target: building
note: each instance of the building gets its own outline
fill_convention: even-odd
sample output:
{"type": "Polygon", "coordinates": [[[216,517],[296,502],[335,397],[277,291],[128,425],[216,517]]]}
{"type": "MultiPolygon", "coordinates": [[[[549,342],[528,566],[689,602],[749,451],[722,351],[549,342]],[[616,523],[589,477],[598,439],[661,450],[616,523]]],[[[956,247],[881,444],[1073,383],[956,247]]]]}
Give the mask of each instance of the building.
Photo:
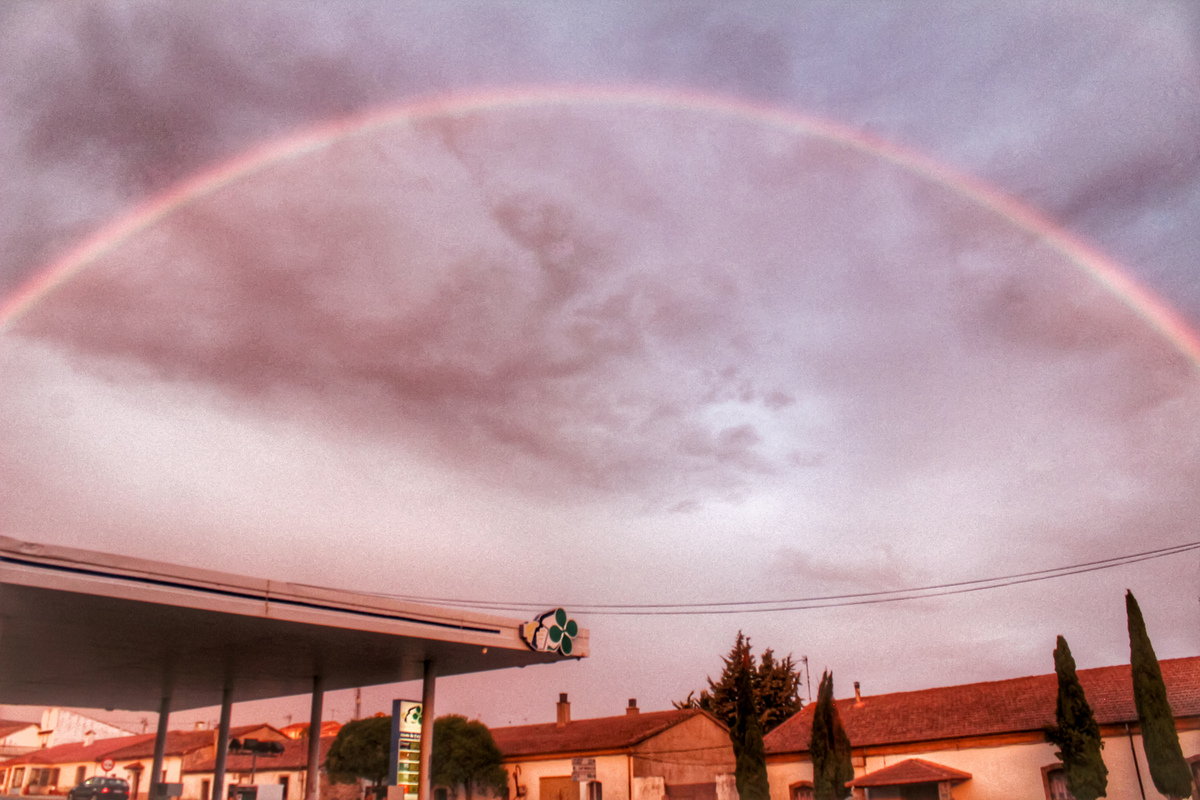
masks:
{"type": "Polygon", "coordinates": [[[38,733],[41,747],[50,747],[93,739],[107,739],[130,735],[134,732],[92,718],[67,709],[53,707],[43,710],[40,729],[38,733]]]}
{"type": "MultiPolygon", "coordinates": [[[[11,720],[0,719],[0,760],[24,754],[38,748],[40,744],[38,733],[40,728],[36,723],[11,720]]],[[[3,777],[0,777],[0,785],[3,785],[3,777]]]]}
{"type": "MultiPolygon", "coordinates": [[[[306,739],[308,734],[309,723],[294,723],[280,729],[289,739],[306,739]]],[[[320,737],[335,737],[342,727],[341,723],[334,720],[324,720],[320,726],[320,737]]]]}
{"type": "MultiPolygon", "coordinates": [[[[100,765],[112,753],[148,739],[153,746],[154,734],[144,734],[71,743],[36,750],[0,763],[0,770],[5,775],[0,781],[0,792],[13,795],[61,793],[95,775],[106,774],[100,765]]],[[[108,773],[124,778],[113,770],[108,773]]]]}
{"type": "MultiPolygon", "coordinates": [[[[902,798],[906,800],[1069,800],[1055,746],[1047,742],[1043,730],[1055,721],[1057,679],[1053,674],[873,696],[862,695],[855,684],[855,697],[835,701],[851,743],[855,771],[854,792],[859,798],[902,798]]],[[[1146,763],[1133,699],[1129,665],[1079,670],[1078,676],[1099,724],[1104,744],[1103,756],[1109,771],[1108,797],[1155,800],[1161,797],[1154,789],[1146,763]]],[[[814,705],[810,705],[765,737],[772,800],[806,800],[812,796],[812,766],[808,751],[814,705]]],[[[1189,758],[1195,776],[1200,770],[1200,657],[1160,661],[1184,756],[1189,758]]]]}
{"type": "MultiPolygon", "coordinates": [[[[307,737],[289,738],[283,741],[284,751],[277,756],[228,755],[226,766],[227,785],[272,784],[282,785],[282,800],[302,800],[306,795],[307,737]]],[[[182,770],[183,800],[206,800],[211,797],[210,789],[215,767],[215,754],[209,754],[204,758],[196,760],[182,770]]],[[[362,795],[358,785],[332,785],[322,768],[319,795],[322,800],[352,800],[362,795]]],[[[319,750],[319,763],[323,765],[336,734],[321,736],[319,750]]],[[[336,722],[332,727],[341,728],[336,722]]],[[[324,729],[328,722],[321,725],[324,729]]]]}
{"type": "MultiPolygon", "coordinates": [[[[0,768],[7,771],[6,781],[0,785],[0,791],[10,794],[62,794],[92,776],[106,774],[129,780],[131,797],[148,796],[150,777],[147,772],[153,759],[155,739],[154,733],[105,739],[90,739],[42,749],[0,763],[0,768]],[[106,771],[102,767],[107,760],[114,762],[112,768],[106,771]]],[[[195,730],[191,731],[168,731],[161,780],[170,783],[182,783],[184,772],[196,762],[213,759],[216,750],[217,730],[195,730]]],[[[268,725],[259,724],[231,729],[230,736],[268,740],[287,740],[282,732],[268,725]]],[[[200,800],[200,796],[194,793],[191,800],[200,800]]]]}
{"type": "Polygon", "coordinates": [[[632,699],[624,715],[572,721],[566,693],[561,695],[557,708],[557,722],[498,728],[491,730],[509,772],[510,798],[525,800],[661,800],[664,796],[674,800],[737,800],[731,792],[734,757],[727,727],[706,712],[694,709],[642,713],[632,699]],[[594,762],[594,777],[572,780],[573,766],[587,767],[588,761],[594,762]]]}

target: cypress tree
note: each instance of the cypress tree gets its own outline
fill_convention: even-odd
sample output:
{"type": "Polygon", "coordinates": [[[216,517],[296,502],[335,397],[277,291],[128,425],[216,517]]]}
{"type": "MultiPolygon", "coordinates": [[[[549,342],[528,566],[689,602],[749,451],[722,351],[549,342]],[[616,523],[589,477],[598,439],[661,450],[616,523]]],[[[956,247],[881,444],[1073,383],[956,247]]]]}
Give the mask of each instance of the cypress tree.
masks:
{"type": "Polygon", "coordinates": [[[1183,756],[1161,672],[1137,602],[1131,592],[1127,591],[1126,604],[1131,653],[1131,668],[1133,691],[1147,761],[1154,785],[1160,793],[1179,800],[1191,797],[1191,779],[1190,770],[1183,756]]]}
{"type": "Polygon", "coordinates": [[[731,735],[735,752],[735,781],[740,800],[770,800],[762,730],[752,684],[752,667],[748,652],[737,675],[736,719],[731,735]]]}
{"type": "Polygon", "coordinates": [[[1056,648],[1053,653],[1058,684],[1056,712],[1056,725],[1047,729],[1046,734],[1049,740],[1061,748],[1057,755],[1062,761],[1068,789],[1077,800],[1093,800],[1106,795],[1108,771],[1100,752],[1103,746],[1098,725],[1077,676],[1075,663],[1065,639],[1058,635],[1056,648]]]}
{"type": "Polygon", "coordinates": [[[844,729],[833,698],[833,675],[827,671],[822,676],[814,711],[809,748],[813,766],[814,800],[839,800],[851,794],[845,784],[854,778],[850,741],[844,729]]]}

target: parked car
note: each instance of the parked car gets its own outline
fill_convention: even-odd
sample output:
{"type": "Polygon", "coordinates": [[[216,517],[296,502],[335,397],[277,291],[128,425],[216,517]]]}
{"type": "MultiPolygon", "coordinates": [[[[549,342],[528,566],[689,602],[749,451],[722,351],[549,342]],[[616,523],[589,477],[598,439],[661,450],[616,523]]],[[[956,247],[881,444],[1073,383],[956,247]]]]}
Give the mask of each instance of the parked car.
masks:
{"type": "Polygon", "coordinates": [[[129,800],[129,783],[125,780],[120,778],[101,776],[97,776],[88,779],[70,790],[67,794],[68,800],[129,800]]]}

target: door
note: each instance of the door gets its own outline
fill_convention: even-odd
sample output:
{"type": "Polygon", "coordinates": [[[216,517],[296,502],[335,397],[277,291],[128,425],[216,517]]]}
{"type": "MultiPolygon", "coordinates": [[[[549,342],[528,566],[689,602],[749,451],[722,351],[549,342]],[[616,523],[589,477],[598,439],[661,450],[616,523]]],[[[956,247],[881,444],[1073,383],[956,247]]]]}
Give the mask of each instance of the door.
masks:
{"type": "Polygon", "coordinates": [[[579,800],[579,791],[578,784],[573,781],[570,776],[542,777],[539,781],[539,800],[579,800]]]}

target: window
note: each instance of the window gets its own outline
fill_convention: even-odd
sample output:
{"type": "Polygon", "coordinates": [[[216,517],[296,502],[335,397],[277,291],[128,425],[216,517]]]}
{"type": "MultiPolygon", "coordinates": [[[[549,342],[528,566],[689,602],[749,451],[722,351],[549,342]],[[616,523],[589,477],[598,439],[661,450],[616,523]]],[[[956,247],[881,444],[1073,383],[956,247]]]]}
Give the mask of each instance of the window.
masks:
{"type": "Polygon", "coordinates": [[[1047,787],[1047,795],[1050,800],[1076,800],[1073,794],[1068,790],[1065,772],[1060,766],[1047,770],[1045,775],[1047,787]]]}
{"type": "Polygon", "coordinates": [[[278,782],[282,787],[282,794],[283,800],[288,800],[289,786],[289,777],[285,775],[278,778],[278,782]]]}
{"type": "Polygon", "coordinates": [[[201,780],[200,800],[211,800],[211,784],[209,780],[201,780]]]}
{"type": "Polygon", "coordinates": [[[813,800],[814,796],[812,783],[807,781],[803,781],[793,784],[789,788],[789,800],[813,800]]]}
{"type": "Polygon", "coordinates": [[[86,767],[81,765],[76,768],[75,778],[74,785],[79,785],[83,783],[86,777],[86,767]]]}
{"type": "Polygon", "coordinates": [[[602,783],[598,781],[590,781],[587,786],[587,800],[602,800],[602,783]]]}
{"type": "Polygon", "coordinates": [[[448,800],[448,793],[446,787],[436,787],[434,790],[434,796],[435,800],[448,800]]]}

